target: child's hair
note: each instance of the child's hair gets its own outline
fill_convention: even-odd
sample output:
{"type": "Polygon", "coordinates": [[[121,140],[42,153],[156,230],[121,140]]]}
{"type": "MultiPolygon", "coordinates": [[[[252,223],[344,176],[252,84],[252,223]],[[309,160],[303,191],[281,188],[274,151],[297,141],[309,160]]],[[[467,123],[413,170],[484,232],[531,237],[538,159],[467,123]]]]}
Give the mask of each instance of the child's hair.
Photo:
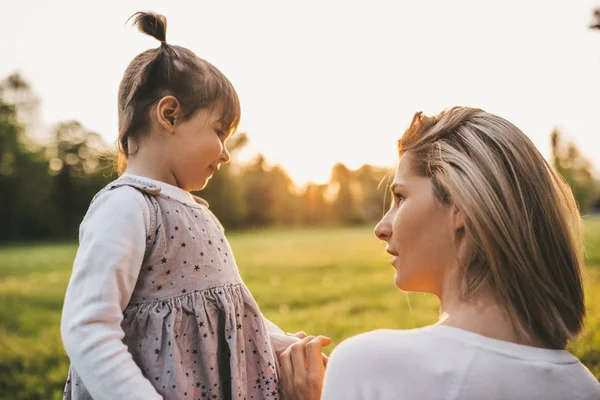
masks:
{"type": "Polygon", "coordinates": [[[582,330],[585,307],[581,271],[582,263],[581,218],[570,188],[551,167],[521,130],[507,120],[475,108],[455,107],[430,118],[418,112],[398,144],[400,154],[409,153],[413,156],[413,168],[418,175],[430,178],[435,196],[441,204],[457,206],[466,216],[466,228],[462,237],[467,239],[472,248],[462,261],[460,291],[464,299],[472,298],[482,287],[489,289],[501,304],[507,308],[517,329],[528,337],[531,332],[554,348],[562,348],[582,330]]]}
{"type": "Polygon", "coordinates": [[[183,47],[167,44],[166,39],[167,20],[163,15],[147,12],[139,12],[131,16],[140,31],[153,37],[162,42],[158,48],[146,50],[135,57],[125,71],[119,88],[118,101],[119,136],[118,142],[119,148],[117,167],[119,172],[123,172],[130,154],[128,140],[138,138],[148,126],[150,110],[164,97],[170,95],[176,98],[183,110],[183,115],[178,117],[178,121],[185,121],[201,109],[220,107],[222,113],[220,121],[225,132],[232,132],[236,130],[240,119],[240,106],[237,94],[230,81],[213,65],[197,56],[191,51],[183,47]]]}

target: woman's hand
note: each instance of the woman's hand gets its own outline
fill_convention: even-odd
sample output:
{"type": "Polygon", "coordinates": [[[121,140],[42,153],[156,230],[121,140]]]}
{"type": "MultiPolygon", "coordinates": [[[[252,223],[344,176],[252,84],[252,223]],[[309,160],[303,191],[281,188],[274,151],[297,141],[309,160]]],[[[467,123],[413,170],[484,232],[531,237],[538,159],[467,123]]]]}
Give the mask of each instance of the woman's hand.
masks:
{"type": "Polygon", "coordinates": [[[331,343],[331,339],[323,336],[307,336],[297,343],[293,344],[280,355],[281,376],[281,387],[284,400],[316,400],[320,399],[327,360],[323,356],[321,350],[323,346],[327,346],[331,343]]]}

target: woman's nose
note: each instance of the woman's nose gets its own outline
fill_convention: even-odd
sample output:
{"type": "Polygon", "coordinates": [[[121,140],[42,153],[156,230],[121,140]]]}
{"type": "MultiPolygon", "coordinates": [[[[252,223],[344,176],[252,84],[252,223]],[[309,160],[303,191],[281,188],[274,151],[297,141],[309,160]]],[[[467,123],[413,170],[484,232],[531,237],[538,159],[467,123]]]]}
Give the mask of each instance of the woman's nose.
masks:
{"type": "Polygon", "coordinates": [[[383,241],[388,241],[391,236],[391,224],[388,217],[387,213],[382,219],[376,226],[374,230],[374,233],[377,238],[383,241]]]}

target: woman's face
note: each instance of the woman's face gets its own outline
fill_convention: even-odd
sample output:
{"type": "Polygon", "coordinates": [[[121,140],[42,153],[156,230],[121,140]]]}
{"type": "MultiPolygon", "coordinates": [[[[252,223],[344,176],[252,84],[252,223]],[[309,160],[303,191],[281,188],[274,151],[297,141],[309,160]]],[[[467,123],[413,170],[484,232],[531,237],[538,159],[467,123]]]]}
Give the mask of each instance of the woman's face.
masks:
{"type": "Polygon", "coordinates": [[[412,170],[412,156],[406,152],[400,159],[391,189],[393,202],[389,210],[375,228],[374,232],[379,239],[387,242],[387,252],[394,256],[391,263],[396,271],[395,280],[397,287],[403,290],[433,293],[440,296],[447,276],[451,268],[457,264],[457,252],[455,242],[455,234],[460,222],[455,213],[455,207],[442,205],[434,196],[432,184],[428,177],[417,176],[412,170]]]}

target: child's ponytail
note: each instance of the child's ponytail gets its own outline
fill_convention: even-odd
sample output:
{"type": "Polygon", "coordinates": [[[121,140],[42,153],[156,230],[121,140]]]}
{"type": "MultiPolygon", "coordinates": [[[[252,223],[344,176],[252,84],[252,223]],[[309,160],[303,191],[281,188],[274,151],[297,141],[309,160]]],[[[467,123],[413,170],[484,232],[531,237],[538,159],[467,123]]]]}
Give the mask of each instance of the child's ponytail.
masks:
{"type": "Polygon", "coordinates": [[[162,43],[166,44],[166,36],[167,22],[166,18],[162,15],[150,12],[137,12],[129,18],[134,18],[133,25],[138,27],[141,32],[153,37],[162,43]]]}

